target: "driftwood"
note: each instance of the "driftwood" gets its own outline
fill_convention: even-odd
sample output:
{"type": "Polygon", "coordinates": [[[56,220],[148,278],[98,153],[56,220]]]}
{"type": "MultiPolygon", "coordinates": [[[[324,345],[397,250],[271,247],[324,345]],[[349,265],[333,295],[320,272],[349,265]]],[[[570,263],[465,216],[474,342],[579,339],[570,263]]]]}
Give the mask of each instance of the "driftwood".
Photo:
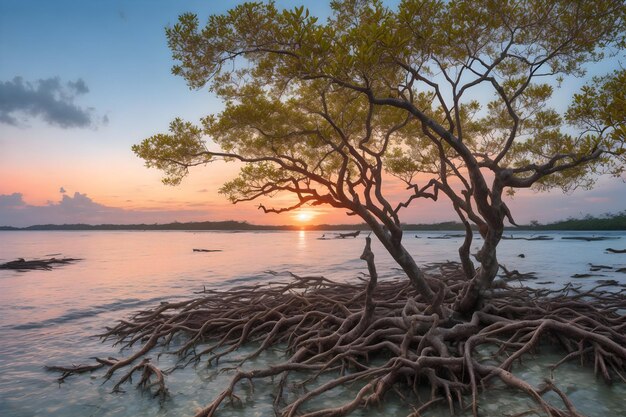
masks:
{"type": "Polygon", "coordinates": [[[533,237],[527,237],[529,238],[524,237],[520,237],[508,236],[503,235],[502,238],[504,240],[516,240],[537,241],[545,241],[552,240],[555,238],[546,235],[542,235],[533,237]]]}
{"type": "Polygon", "coordinates": [[[591,241],[596,241],[613,240],[620,239],[620,237],[616,237],[598,236],[599,237],[593,236],[571,236],[569,237],[563,237],[560,239],[567,240],[578,240],[590,242],[591,241]]]}
{"type": "Polygon", "coordinates": [[[605,248],[606,252],[617,254],[626,253],[626,249],[621,249],[605,248]]]}
{"type": "MultiPolygon", "coordinates": [[[[626,268],[618,268],[611,266],[606,265],[596,264],[589,263],[590,268],[589,269],[590,272],[596,272],[600,271],[601,272],[605,271],[614,272],[626,272],[626,268]]],[[[573,278],[580,278],[597,277],[601,277],[606,276],[601,274],[585,273],[581,274],[574,274],[570,276],[573,278]]],[[[603,282],[600,280],[596,282],[603,282]]]]}
{"type": "Polygon", "coordinates": [[[442,236],[438,236],[428,237],[428,239],[443,239],[460,238],[465,237],[465,234],[446,234],[442,236]]]}
{"type": "Polygon", "coordinates": [[[349,237],[354,238],[355,238],[362,232],[360,231],[354,231],[356,232],[342,233],[336,233],[335,236],[331,237],[327,237],[325,233],[319,238],[316,239],[318,240],[323,240],[340,239],[344,239],[349,237]]]}
{"type": "Polygon", "coordinates": [[[590,271],[610,270],[612,270],[614,269],[614,267],[606,265],[600,265],[602,264],[597,265],[595,264],[589,263],[590,269],[590,271]]]}
{"type": "Polygon", "coordinates": [[[609,279],[607,280],[597,280],[594,282],[607,286],[618,286],[619,284],[619,282],[617,280],[613,280],[609,279]]]}
{"type": "Polygon", "coordinates": [[[78,258],[62,258],[60,259],[54,258],[39,260],[28,260],[28,261],[23,258],[18,258],[17,260],[11,261],[6,263],[0,264],[0,269],[5,269],[21,271],[34,270],[51,270],[53,267],[53,265],[62,265],[82,260],[78,258]]]}
{"type": "Polygon", "coordinates": [[[339,233],[337,237],[343,239],[349,237],[356,238],[360,233],[360,231],[354,231],[356,232],[346,233],[339,233]]]}
{"type": "Polygon", "coordinates": [[[599,274],[584,273],[578,274],[579,273],[571,275],[572,278],[581,278],[598,277],[603,277],[607,275],[599,274]]]}
{"type": "Polygon", "coordinates": [[[195,249],[194,247],[193,252],[222,252],[222,250],[203,249],[196,248],[195,249]]]}

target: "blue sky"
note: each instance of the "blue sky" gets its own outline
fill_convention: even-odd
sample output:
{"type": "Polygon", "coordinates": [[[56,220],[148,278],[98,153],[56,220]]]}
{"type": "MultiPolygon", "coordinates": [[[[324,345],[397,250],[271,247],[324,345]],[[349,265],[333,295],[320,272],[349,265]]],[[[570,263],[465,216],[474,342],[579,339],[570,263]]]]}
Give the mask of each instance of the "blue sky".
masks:
{"type": "MultiPolygon", "coordinates": [[[[114,0],[0,0],[0,83],[4,96],[0,96],[0,118],[7,117],[0,125],[0,225],[22,226],[36,223],[111,222],[119,223],[233,219],[276,224],[292,223],[289,216],[260,216],[255,203],[233,207],[216,190],[225,179],[235,175],[236,167],[221,165],[195,171],[181,186],[174,188],[161,185],[159,172],[146,169],[130,149],[131,145],[155,133],[166,131],[170,121],[177,116],[194,121],[207,114],[219,111],[221,104],[206,91],[190,91],[183,80],[170,74],[172,62],[164,32],[166,26],[175,23],[179,14],[189,11],[197,13],[203,21],[210,14],[223,12],[240,2],[236,1],[114,0]]],[[[615,212],[626,208],[626,188],[623,181],[602,179],[595,190],[564,196],[559,192],[537,195],[523,191],[512,205],[519,221],[538,219],[543,221],[589,213],[615,212]]],[[[406,221],[425,222],[455,219],[453,213],[443,205],[428,204],[410,209],[406,214],[406,221]]],[[[327,1],[277,1],[278,8],[305,4],[318,16],[328,15],[327,1]]],[[[355,221],[329,211],[319,217],[318,222],[355,221]]]]}

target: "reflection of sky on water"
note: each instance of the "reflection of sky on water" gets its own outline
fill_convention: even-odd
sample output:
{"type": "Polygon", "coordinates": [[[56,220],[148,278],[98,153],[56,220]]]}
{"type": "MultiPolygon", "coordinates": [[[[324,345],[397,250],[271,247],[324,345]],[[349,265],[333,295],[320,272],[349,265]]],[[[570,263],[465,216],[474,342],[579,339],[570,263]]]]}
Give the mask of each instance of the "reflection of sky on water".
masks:
{"type": "MultiPolygon", "coordinates": [[[[338,280],[353,279],[367,267],[359,258],[364,244],[364,234],[355,239],[317,240],[325,232],[305,230],[293,232],[5,232],[0,233],[0,262],[20,257],[33,258],[59,253],[63,256],[85,258],[80,262],[52,270],[26,272],[0,271],[0,411],[1,416],[24,417],[46,412],[52,416],[77,416],[186,415],[206,403],[213,393],[223,387],[225,380],[200,367],[167,376],[175,400],[161,409],[156,402],[127,385],[127,394],[111,396],[109,383],[101,386],[102,378],[74,377],[59,387],[54,382],[54,375],[43,373],[42,364],[77,363],[93,356],[119,356],[119,349],[90,336],[134,311],[178,297],[186,297],[205,286],[235,285],[266,280],[289,279],[286,271],[304,275],[321,275],[338,280]],[[222,250],[210,253],[192,252],[193,248],[222,250]],[[269,270],[283,273],[276,276],[263,273],[269,270]]],[[[604,253],[606,247],[626,248],[626,232],[601,233],[622,238],[616,240],[592,242],[560,240],[564,235],[589,235],[593,233],[540,232],[556,238],[550,241],[505,240],[499,247],[500,263],[523,272],[536,271],[540,281],[554,281],[556,286],[569,281],[572,274],[589,272],[589,263],[623,267],[626,263],[624,256],[604,253]]],[[[596,385],[590,372],[580,373],[574,366],[561,371],[561,380],[588,380],[594,382],[586,389],[592,409],[587,414],[597,416],[616,415],[616,407],[623,407],[624,386],[617,384],[612,388],[596,385]]],[[[427,239],[438,234],[431,232],[406,232],[404,242],[418,263],[455,259],[460,239],[427,239]]],[[[393,262],[374,239],[373,245],[380,277],[397,276],[393,262]]],[[[626,274],[600,271],[603,276],[575,281],[590,287],[598,279],[626,279],[626,274]]],[[[405,408],[393,403],[385,411],[386,415],[407,415],[405,408]]],[[[267,398],[269,387],[257,389],[257,398],[267,398]]],[[[256,414],[265,410],[262,399],[255,406],[256,414]]],[[[244,409],[226,415],[248,415],[244,409]]],[[[508,399],[502,397],[494,403],[503,406],[508,399]]],[[[477,239],[472,245],[474,252],[481,243],[477,239]]],[[[173,361],[166,354],[160,361],[173,361]]],[[[513,232],[527,237],[531,233],[513,232]]]]}

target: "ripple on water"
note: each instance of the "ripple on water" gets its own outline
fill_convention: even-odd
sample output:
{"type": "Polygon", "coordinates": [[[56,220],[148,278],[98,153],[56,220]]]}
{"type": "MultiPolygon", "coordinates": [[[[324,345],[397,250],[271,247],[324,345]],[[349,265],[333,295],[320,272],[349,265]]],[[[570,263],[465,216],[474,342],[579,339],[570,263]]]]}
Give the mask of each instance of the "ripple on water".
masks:
{"type": "MultiPolygon", "coordinates": [[[[188,296],[206,286],[215,288],[288,279],[287,270],[300,275],[323,275],[334,280],[352,280],[367,268],[359,259],[365,241],[361,238],[342,241],[318,241],[319,232],[289,233],[84,232],[76,233],[34,232],[24,233],[2,232],[0,236],[0,258],[11,260],[19,257],[32,258],[60,252],[84,261],[50,271],[34,271],[22,274],[0,270],[0,417],[29,417],[45,414],[52,417],[71,417],[190,416],[195,409],[205,406],[229,381],[229,374],[200,366],[175,372],[166,377],[173,397],[162,404],[128,384],[124,394],[111,394],[113,381],[103,382],[102,372],[70,378],[61,386],[55,382],[56,375],[42,371],[44,364],[87,363],[92,356],[120,356],[119,348],[91,336],[139,309],[188,296]],[[218,247],[224,251],[206,256],[195,256],[192,247],[218,247]],[[281,271],[280,278],[262,272],[268,270],[281,271]]],[[[559,232],[546,232],[556,237],[551,242],[503,241],[499,248],[499,260],[510,268],[525,272],[536,271],[540,281],[553,281],[556,288],[569,281],[572,274],[588,272],[589,263],[626,267],[624,257],[604,253],[606,242],[561,241],[559,232]]],[[[616,384],[610,387],[595,379],[592,370],[569,362],[556,371],[556,384],[569,394],[581,412],[591,417],[626,416],[626,384],[616,384]]],[[[272,384],[269,380],[255,384],[254,392],[244,383],[237,388],[247,407],[224,409],[222,416],[272,415],[272,384]]],[[[419,263],[444,261],[456,257],[458,240],[416,239],[407,231],[406,246],[419,263]]],[[[527,399],[503,389],[494,388],[481,395],[482,416],[499,417],[505,412],[521,412],[533,405],[527,399]]],[[[560,358],[549,351],[541,356],[526,360],[514,370],[537,385],[549,373],[546,367],[560,358]]],[[[382,407],[356,411],[357,416],[407,416],[407,406],[392,394],[382,407]]],[[[392,259],[374,242],[377,266],[382,277],[391,278],[398,274],[392,259]]],[[[349,399],[358,389],[357,385],[336,390],[314,406],[337,405],[349,399]]],[[[271,350],[246,365],[247,369],[264,366],[282,359],[280,350],[271,350]]],[[[163,354],[158,362],[164,369],[175,364],[173,356],[163,354]]],[[[429,411],[429,417],[449,416],[446,406],[429,411]]],[[[611,279],[626,282],[626,274],[602,271],[611,279]]],[[[594,286],[592,278],[575,281],[581,286],[594,286]]],[[[251,352],[252,347],[246,347],[232,358],[251,352]]],[[[426,238],[438,233],[418,233],[426,238]]],[[[221,367],[234,364],[221,361],[221,367]]]]}

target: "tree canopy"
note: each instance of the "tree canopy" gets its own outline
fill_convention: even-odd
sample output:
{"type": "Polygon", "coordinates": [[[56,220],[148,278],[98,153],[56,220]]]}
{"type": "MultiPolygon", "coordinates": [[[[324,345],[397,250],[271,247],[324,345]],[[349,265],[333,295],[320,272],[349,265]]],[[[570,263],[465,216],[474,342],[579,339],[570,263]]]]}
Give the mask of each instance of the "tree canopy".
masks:
{"type": "MultiPolygon", "coordinates": [[[[623,53],[625,5],[623,1],[493,1],[463,1],[403,0],[394,10],[375,0],[331,1],[333,15],[323,22],[302,7],[281,11],[272,3],[243,3],[223,15],[214,15],[203,28],[195,14],[185,14],[166,32],[175,62],[172,72],[185,78],[191,88],[208,88],[226,103],[223,112],[205,117],[200,126],[177,119],[170,125],[170,133],[154,135],[132,149],[149,165],[165,170],[167,183],[177,184],[191,167],[219,159],[244,161],[240,175],[220,189],[233,202],[248,201],[285,192],[298,197],[294,204],[286,207],[259,206],[267,212],[281,212],[307,205],[328,204],[362,217],[398,262],[408,256],[401,248],[400,210],[420,198],[438,199],[444,193],[467,228],[467,238],[459,251],[468,277],[474,277],[475,289],[488,288],[497,271],[496,248],[506,220],[515,223],[503,197],[518,188],[536,189],[590,187],[601,171],[621,176],[624,166],[624,70],[596,78],[573,97],[568,109],[555,108],[554,94],[567,79],[585,76],[586,65],[623,53]],[[476,272],[470,258],[471,224],[477,225],[485,239],[477,257],[481,267],[476,272]],[[411,191],[405,199],[390,201],[389,176],[396,176],[411,191]],[[208,137],[219,149],[205,143],[208,137]]],[[[413,266],[402,265],[408,275],[413,266]]],[[[422,282],[425,295],[432,296],[422,282]]]]}

